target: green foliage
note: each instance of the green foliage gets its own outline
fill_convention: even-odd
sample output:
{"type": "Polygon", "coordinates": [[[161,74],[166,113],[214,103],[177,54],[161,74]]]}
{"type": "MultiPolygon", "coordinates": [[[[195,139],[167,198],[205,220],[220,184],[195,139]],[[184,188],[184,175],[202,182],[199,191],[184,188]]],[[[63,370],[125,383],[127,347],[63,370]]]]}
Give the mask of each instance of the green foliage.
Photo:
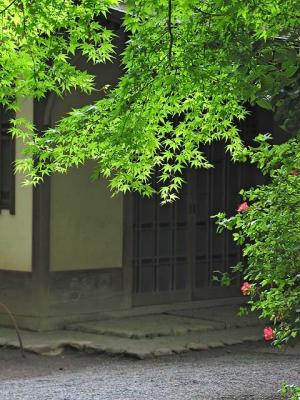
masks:
{"type": "Polygon", "coordinates": [[[300,386],[293,385],[283,384],[281,390],[281,394],[285,399],[294,400],[299,400],[300,398],[300,386]]]}
{"type": "MultiPolygon", "coordinates": [[[[294,139],[280,145],[270,145],[268,135],[261,135],[257,137],[258,147],[248,149],[247,154],[251,162],[257,164],[264,174],[268,174],[271,181],[267,184],[255,187],[240,193],[250,207],[227,218],[223,212],[216,215],[219,232],[225,229],[232,231],[234,240],[242,246],[246,264],[242,270],[244,280],[250,284],[249,303],[252,311],[259,310],[262,317],[268,319],[274,324],[276,335],[275,344],[281,344],[298,335],[300,328],[300,188],[300,144],[298,140],[294,139]]],[[[241,270],[241,264],[235,270],[241,270]]]]}
{"type": "Polygon", "coordinates": [[[230,274],[229,273],[225,273],[221,271],[214,271],[214,273],[212,277],[212,280],[216,282],[220,283],[220,285],[224,287],[225,286],[230,286],[230,285],[232,282],[232,278],[230,274]]]}
{"type": "Polygon", "coordinates": [[[99,63],[111,58],[113,49],[112,42],[112,32],[101,26],[97,20],[98,16],[106,16],[109,6],[117,4],[118,0],[104,0],[100,1],[82,0],[80,2],[72,0],[41,0],[37,1],[27,0],[0,0],[0,38],[1,42],[0,53],[0,102],[13,108],[17,108],[16,97],[31,96],[40,98],[50,91],[60,95],[74,88],[78,88],[89,93],[93,88],[93,77],[86,72],[78,69],[71,63],[71,57],[80,52],[95,63],[99,63]]]}
{"type": "MultiPolygon", "coordinates": [[[[234,160],[244,160],[247,156],[272,178],[270,184],[255,188],[242,194],[251,204],[250,210],[230,218],[220,213],[218,217],[220,228],[233,230],[235,242],[244,246],[244,253],[249,262],[245,275],[253,284],[252,309],[258,308],[278,326],[278,340],[284,340],[297,332],[299,320],[299,177],[290,174],[288,170],[299,169],[299,143],[296,139],[280,146],[270,147],[266,136],[259,136],[259,148],[247,150],[243,145],[236,123],[247,115],[246,104],[256,104],[274,111],[281,125],[296,136],[300,129],[298,115],[300,82],[299,73],[300,53],[300,0],[271,0],[260,2],[244,0],[126,0],[125,4],[126,12],[123,23],[129,37],[123,56],[124,73],[117,86],[99,101],[80,110],[75,110],[41,135],[29,122],[22,119],[15,120],[11,132],[26,141],[26,157],[18,162],[17,169],[25,172],[30,183],[39,183],[48,175],[57,172],[63,173],[73,166],[79,166],[91,159],[97,162],[94,178],[102,175],[109,180],[111,189],[116,192],[134,191],[149,196],[154,192],[151,182],[156,170],[160,181],[160,196],[164,202],[175,200],[182,184],[184,168],[212,168],[202,151],[203,146],[223,139],[234,160]]],[[[51,91],[62,97],[65,92],[77,88],[89,93],[94,89],[93,78],[86,71],[77,69],[72,63],[72,57],[80,53],[93,63],[104,62],[113,58],[112,32],[101,23],[99,17],[106,17],[110,7],[118,4],[118,0],[38,0],[0,0],[0,35],[2,43],[0,47],[0,102],[16,109],[19,97],[30,96],[41,98],[51,91]]],[[[230,276],[224,276],[223,283],[228,285],[230,276]]]]}
{"type": "MultiPolygon", "coordinates": [[[[89,159],[96,160],[98,166],[94,173],[95,178],[102,174],[109,179],[111,190],[125,192],[131,189],[149,197],[154,190],[150,184],[154,171],[159,171],[158,178],[162,183],[160,193],[163,201],[174,201],[183,182],[182,173],[185,168],[211,168],[201,149],[212,141],[225,140],[234,160],[243,152],[243,144],[235,123],[247,114],[245,104],[250,102],[279,111],[290,106],[290,89],[295,83],[299,66],[299,0],[271,0],[260,2],[245,0],[150,0],[127,0],[124,28],[129,33],[129,40],[123,55],[124,74],[116,88],[103,99],[93,105],[71,113],[41,137],[33,129],[28,130],[27,158],[19,163],[18,168],[26,172],[30,182],[38,183],[47,175],[57,172],[65,172],[72,166],[83,164],[89,159]]],[[[57,0],[50,2],[41,1],[39,7],[31,6],[31,1],[24,0],[28,29],[25,35],[21,28],[22,15],[19,1],[5,15],[3,27],[12,29],[12,21],[17,10],[19,29],[18,40],[25,40],[24,50],[16,52],[18,69],[2,62],[9,77],[9,91],[2,91],[2,100],[19,93],[43,96],[48,89],[60,94],[77,85],[86,92],[92,89],[91,78],[84,71],[80,72],[72,66],[69,56],[79,50],[94,62],[111,57],[111,35],[93,20],[96,13],[104,13],[114,0],[103,2],[88,0],[77,2],[57,0]]],[[[14,48],[18,47],[10,31],[8,44],[14,48]]],[[[19,129],[22,124],[18,122],[13,134],[26,135],[19,129]]],[[[11,54],[9,47],[6,52],[0,49],[0,64],[2,53],[11,54]]]]}

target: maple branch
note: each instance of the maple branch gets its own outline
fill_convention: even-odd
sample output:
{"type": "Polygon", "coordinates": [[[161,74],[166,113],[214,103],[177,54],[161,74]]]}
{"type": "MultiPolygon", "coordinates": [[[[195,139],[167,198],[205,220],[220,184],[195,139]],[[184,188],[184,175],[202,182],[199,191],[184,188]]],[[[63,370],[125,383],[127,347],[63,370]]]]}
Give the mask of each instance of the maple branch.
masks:
{"type": "Polygon", "coordinates": [[[12,0],[5,8],[0,11],[0,15],[2,14],[8,9],[15,3],[19,0],[12,0]]]}
{"type": "Polygon", "coordinates": [[[172,28],[172,0],[168,0],[168,23],[167,21],[168,30],[170,38],[168,54],[169,63],[171,64],[172,54],[173,42],[174,40],[172,28]]]}

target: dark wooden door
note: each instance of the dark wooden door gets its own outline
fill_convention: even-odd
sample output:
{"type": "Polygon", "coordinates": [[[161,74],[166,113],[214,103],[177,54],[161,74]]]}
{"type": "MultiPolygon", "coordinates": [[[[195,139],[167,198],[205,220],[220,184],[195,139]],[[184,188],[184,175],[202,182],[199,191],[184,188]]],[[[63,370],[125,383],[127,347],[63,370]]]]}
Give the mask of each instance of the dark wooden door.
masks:
{"type": "Polygon", "coordinates": [[[208,170],[188,170],[186,178],[187,182],[178,201],[171,205],[161,206],[158,196],[147,200],[135,195],[133,209],[133,305],[140,305],[166,303],[196,299],[230,296],[240,293],[238,289],[239,283],[238,279],[231,287],[223,288],[213,282],[212,278],[214,271],[229,272],[231,267],[241,260],[241,249],[235,245],[229,232],[217,234],[215,221],[210,217],[223,210],[229,215],[233,215],[241,201],[239,190],[264,182],[262,176],[254,166],[249,164],[233,163],[225,150],[224,143],[215,143],[206,149],[207,156],[215,167],[208,170]]]}
{"type": "Polygon", "coordinates": [[[193,298],[203,298],[230,295],[236,292],[236,287],[222,288],[211,279],[215,271],[226,272],[241,259],[241,252],[239,247],[235,245],[229,232],[225,232],[222,234],[217,233],[215,220],[210,217],[221,211],[225,211],[229,215],[233,215],[240,201],[240,196],[238,193],[242,186],[243,176],[243,165],[233,163],[225,152],[224,143],[216,143],[207,149],[206,153],[214,168],[207,170],[194,171],[193,176],[193,198],[194,206],[193,233],[194,237],[193,268],[193,298]]]}
{"type": "Polygon", "coordinates": [[[189,184],[184,186],[179,200],[172,204],[161,206],[159,197],[153,197],[149,199],[134,196],[133,215],[133,305],[140,305],[166,303],[189,300],[191,296],[191,252],[189,240],[190,235],[189,206],[189,184]]]}

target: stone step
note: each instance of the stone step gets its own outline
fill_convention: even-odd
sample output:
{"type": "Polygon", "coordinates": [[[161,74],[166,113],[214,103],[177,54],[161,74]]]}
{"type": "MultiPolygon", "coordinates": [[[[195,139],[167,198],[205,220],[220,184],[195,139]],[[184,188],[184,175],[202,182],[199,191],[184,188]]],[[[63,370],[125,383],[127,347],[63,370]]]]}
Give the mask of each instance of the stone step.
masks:
{"type": "Polygon", "coordinates": [[[250,313],[242,316],[238,315],[241,305],[225,304],[212,307],[201,307],[189,309],[175,310],[167,311],[166,314],[169,315],[174,315],[178,317],[185,317],[205,320],[208,321],[215,321],[222,322],[226,328],[245,327],[249,326],[253,326],[263,324],[263,325],[267,322],[259,319],[259,314],[255,312],[250,313]]]}
{"type": "MultiPolygon", "coordinates": [[[[63,352],[65,348],[73,348],[81,351],[123,355],[141,359],[184,352],[194,350],[202,350],[229,345],[237,344],[248,341],[257,341],[262,339],[262,331],[261,327],[247,327],[243,328],[217,329],[198,331],[191,331],[185,334],[169,336],[144,337],[138,339],[75,331],[65,330],[46,332],[37,332],[21,331],[21,335],[24,343],[25,350],[44,355],[57,355],[63,352]]],[[[20,347],[19,346],[14,329],[4,328],[0,328],[0,346],[20,347]]]]}
{"type": "Polygon", "coordinates": [[[105,335],[111,335],[120,337],[137,339],[148,338],[152,338],[162,336],[172,336],[185,335],[191,332],[200,332],[231,328],[256,326],[262,323],[254,313],[241,317],[237,315],[239,310],[239,305],[222,305],[209,308],[199,308],[179,310],[173,310],[160,314],[146,315],[112,319],[91,321],[72,324],[68,326],[64,329],[105,335]]]}
{"type": "Polygon", "coordinates": [[[201,332],[224,329],[226,326],[225,322],[216,320],[212,321],[192,318],[184,316],[160,314],[156,315],[151,315],[131,317],[120,319],[101,320],[72,324],[67,326],[66,330],[78,331],[82,332],[113,336],[136,339],[149,338],[153,338],[163,336],[174,336],[185,335],[191,332],[201,332]]]}

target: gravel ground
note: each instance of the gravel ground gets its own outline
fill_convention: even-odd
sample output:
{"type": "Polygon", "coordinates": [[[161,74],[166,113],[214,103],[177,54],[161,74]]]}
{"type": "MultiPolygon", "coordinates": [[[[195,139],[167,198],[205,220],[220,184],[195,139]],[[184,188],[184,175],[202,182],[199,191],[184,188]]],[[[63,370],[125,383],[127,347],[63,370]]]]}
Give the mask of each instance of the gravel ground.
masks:
{"type": "Polygon", "coordinates": [[[18,351],[4,348],[0,349],[0,400],[9,400],[130,400],[183,400],[198,399],[209,400],[214,399],[239,400],[243,399],[264,400],[279,399],[278,388],[281,382],[300,383],[300,362],[299,357],[264,353],[260,352],[266,344],[256,344],[240,345],[200,352],[195,352],[141,361],[126,358],[67,351],[63,356],[43,357],[28,353],[26,359],[22,359],[18,351]]]}

